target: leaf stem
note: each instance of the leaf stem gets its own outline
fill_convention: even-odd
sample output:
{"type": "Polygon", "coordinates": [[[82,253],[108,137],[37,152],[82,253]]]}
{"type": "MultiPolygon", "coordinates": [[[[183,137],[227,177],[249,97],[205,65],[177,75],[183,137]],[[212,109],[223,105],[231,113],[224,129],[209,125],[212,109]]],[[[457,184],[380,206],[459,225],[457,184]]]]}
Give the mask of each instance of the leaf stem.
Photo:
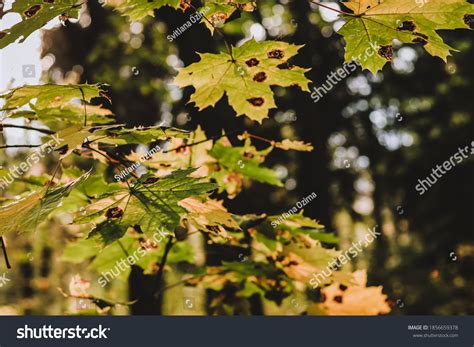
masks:
{"type": "Polygon", "coordinates": [[[309,2],[316,5],[327,9],[332,11],[348,16],[350,16],[354,17],[355,15],[350,13],[333,8],[329,7],[331,6],[323,5],[322,3],[314,1],[315,0],[309,0],[309,2]]]}
{"type": "Polygon", "coordinates": [[[248,133],[246,133],[246,136],[252,138],[262,141],[263,141],[270,144],[270,145],[274,145],[275,141],[271,140],[255,135],[248,133]]]}
{"type": "Polygon", "coordinates": [[[85,95],[83,90],[81,86],[80,88],[79,88],[82,95],[82,97],[84,108],[84,126],[87,126],[87,113],[86,104],[85,95]]]}
{"type": "Polygon", "coordinates": [[[118,243],[120,247],[124,253],[127,258],[129,255],[127,251],[124,247],[121,241],[119,240],[117,240],[118,243]]]}
{"type": "Polygon", "coordinates": [[[3,252],[3,253],[7,268],[10,269],[11,269],[11,266],[9,261],[8,256],[6,249],[6,247],[4,241],[3,236],[0,236],[0,242],[3,252]]]}

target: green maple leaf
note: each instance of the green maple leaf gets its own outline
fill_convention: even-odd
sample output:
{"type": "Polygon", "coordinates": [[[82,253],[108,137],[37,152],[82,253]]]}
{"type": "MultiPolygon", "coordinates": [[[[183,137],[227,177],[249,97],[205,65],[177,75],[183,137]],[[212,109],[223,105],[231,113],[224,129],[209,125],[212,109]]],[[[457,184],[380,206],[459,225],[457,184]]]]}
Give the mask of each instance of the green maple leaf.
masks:
{"type": "Polygon", "coordinates": [[[179,8],[182,0],[156,0],[152,1],[146,0],[123,0],[116,8],[124,15],[128,16],[131,21],[136,21],[141,20],[147,16],[154,16],[154,11],[164,6],[169,6],[175,8],[179,8]]]}
{"type": "MultiPolygon", "coordinates": [[[[37,109],[34,105],[30,105],[31,110],[17,110],[7,113],[7,117],[12,118],[26,118],[32,120],[39,120],[51,129],[59,128],[63,128],[65,123],[68,124],[75,124],[84,122],[84,105],[82,105],[71,103],[67,103],[57,107],[37,109]]],[[[92,125],[108,124],[114,122],[115,118],[111,111],[100,106],[96,106],[88,104],[85,105],[87,116],[87,124],[92,125]]]]}
{"type": "Polygon", "coordinates": [[[201,60],[180,70],[174,82],[181,87],[192,86],[196,89],[189,102],[194,102],[200,110],[215,105],[226,93],[230,105],[236,111],[238,116],[244,115],[259,122],[268,117],[268,111],[276,107],[271,86],[289,87],[295,85],[305,91],[309,91],[308,86],[309,81],[304,75],[309,69],[288,65],[287,60],[296,55],[301,46],[294,45],[279,41],[267,41],[259,43],[253,40],[249,40],[240,47],[232,47],[233,60],[229,53],[212,54],[208,53],[200,54],[201,60]]]}
{"type": "MultiPolygon", "coordinates": [[[[224,177],[230,172],[236,172],[241,174],[246,178],[260,182],[269,184],[281,187],[283,184],[277,177],[276,172],[268,168],[262,167],[260,166],[260,162],[254,158],[246,158],[245,154],[247,149],[246,147],[233,147],[225,146],[218,141],[209,152],[211,156],[217,159],[219,164],[223,169],[214,173],[214,176],[218,182],[223,182],[225,181],[224,177]]],[[[267,151],[262,151],[258,154],[265,156],[267,151]]]]}
{"type": "Polygon", "coordinates": [[[217,27],[222,27],[224,23],[228,20],[233,13],[238,10],[242,11],[251,12],[256,9],[256,1],[240,0],[216,0],[212,1],[205,1],[204,5],[197,11],[207,18],[201,19],[201,23],[205,24],[208,29],[213,33],[216,26],[217,27]]]}
{"type": "Polygon", "coordinates": [[[97,84],[63,85],[44,84],[46,85],[28,85],[12,89],[7,94],[0,95],[6,102],[2,109],[2,111],[15,109],[27,105],[35,98],[34,108],[40,110],[59,107],[74,99],[84,100],[88,102],[95,97],[99,97],[104,95],[101,85],[97,84]]]}
{"type": "Polygon", "coordinates": [[[63,199],[67,196],[74,186],[88,178],[89,172],[80,177],[64,185],[52,188],[46,187],[34,192],[22,199],[0,207],[0,236],[10,232],[27,232],[35,229],[37,225],[41,222],[56,208],[60,205],[63,199]]]}
{"type": "Polygon", "coordinates": [[[44,26],[48,22],[57,16],[64,15],[77,18],[80,6],[80,2],[75,0],[16,0],[8,12],[14,12],[21,15],[22,21],[5,30],[0,31],[0,49],[3,48],[16,41],[23,42],[30,34],[44,26]]]}
{"type": "Polygon", "coordinates": [[[354,16],[345,16],[346,23],[338,32],[346,39],[345,58],[346,62],[353,60],[359,61],[363,69],[367,69],[374,73],[382,69],[386,63],[392,60],[393,54],[392,40],[396,39],[404,43],[420,44],[431,55],[439,57],[445,61],[453,48],[446,44],[436,31],[443,29],[469,28],[472,23],[474,5],[468,3],[464,0],[422,0],[418,1],[410,0],[360,0],[356,1],[342,2],[345,6],[354,12],[354,16]]]}
{"type": "Polygon", "coordinates": [[[99,142],[119,145],[136,144],[147,144],[157,140],[162,140],[174,137],[179,138],[187,138],[191,135],[189,131],[171,127],[157,126],[151,126],[145,127],[141,126],[139,127],[129,128],[113,129],[106,132],[110,136],[105,139],[101,139],[99,142]]]}
{"type": "Polygon", "coordinates": [[[216,184],[206,182],[202,179],[189,176],[195,169],[177,170],[162,178],[149,175],[142,176],[131,188],[124,188],[102,195],[101,199],[87,208],[88,215],[77,219],[77,223],[95,222],[97,226],[92,232],[92,236],[100,236],[105,243],[110,243],[121,237],[128,227],[139,227],[146,234],[150,236],[162,228],[171,232],[179,225],[181,214],[187,213],[185,209],[178,205],[179,201],[192,196],[197,196],[216,189],[216,184]]]}

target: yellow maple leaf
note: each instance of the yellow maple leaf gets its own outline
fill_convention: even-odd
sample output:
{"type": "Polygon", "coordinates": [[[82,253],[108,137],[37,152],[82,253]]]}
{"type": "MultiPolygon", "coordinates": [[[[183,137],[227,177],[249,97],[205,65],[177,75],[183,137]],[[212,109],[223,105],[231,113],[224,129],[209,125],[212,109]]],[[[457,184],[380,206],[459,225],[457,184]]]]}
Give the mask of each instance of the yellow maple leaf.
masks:
{"type": "Polygon", "coordinates": [[[197,229],[217,234],[227,238],[227,234],[224,228],[238,229],[240,230],[238,223],[233,219],[231,215],[223,205],[221,201],[209,200],[202,202],[195,198],[190,197],[180,201],[178,204],[189,212],[187,216],[185,217],[191,225],[197,229]]]}
{"type": "Polygon", "coordinates": [[[334,283],[321,291],[325,298],[324,302],[318,305],[327,315],[376,315],[389,313],[391,309],[387,302],[387,296],[382,293],[382,286],[378,286],[366,287],[367,274],[365,270],[361,270],[354,273],[354,279],[355,285],[346,287],[338,283],[334,283]]]}
{"type": "Polygon", "coordinates": [[[274,146],[281,149],[286,150],[309,151],[307,152],[309,152],[313,150],[314,149],[312,145],[308,143],[304,143],[303,141],[298,141],[294,140],[284,139],[283,141],[274,143],[274,146]]]}

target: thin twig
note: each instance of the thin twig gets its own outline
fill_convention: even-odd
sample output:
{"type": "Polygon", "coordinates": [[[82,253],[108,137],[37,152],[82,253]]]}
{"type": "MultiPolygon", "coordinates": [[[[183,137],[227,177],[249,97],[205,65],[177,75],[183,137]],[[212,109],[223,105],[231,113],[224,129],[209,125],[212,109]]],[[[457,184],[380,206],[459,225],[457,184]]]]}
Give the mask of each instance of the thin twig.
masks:
{"type": "Polygon", "coordinates": [[[18,128],[28,130],[38,131],[39,132],[50,135],[55,133],[56,132],[46,129],[44,129],[27,126],[10,124],[0,124],[0,129],[5,128],[18,128]]]}
{"type": "Polygon", "coordinates": [[[263,141],[272,145],[276,142],[272,140],[271,140],[255,135],[248,133],[247,134],[248,137],[253,138],[258,140],[263,141]]]}
{"type": "Polygon", "coordinates": [[[40,145],[30,145],[24,144],[22,145],[4,145],[0,146],[0,149],[15,148],[34,148],[42,146],[40,145]]]}
{"type": "Polygon", "coordinates": [[[80,88],[79,88],[82,95],[82,97],[84,108],[84,126],[87,126],[87,113],[86,104],[85,95],[83,90],[81,86],[80,88]]]}
{"type": "Polygon", "coordinates": [[[0,242],[3,252],[3,253],[7,268],[10,269],[11,269],[11,266],[8,257],[5,244],[3,238],[3,236],[0,236],[0,242]]]}
{"type": "Polygon", "coordinates": [[[314,1],[315,0],[309,0],[309,2],[316,5],[327,9],[341,14],[354,17],[355,15],[350,13],[333,8],[329,7],[331,6],[323,5],[322,3],[314,1]]]}
{"type": "Polygon", "coordinates": [[[155,296],[157,300],[160,296],[162,292],[157,290],[159,290],[163,280],[164,268],[166,264],[167,258],[168,255],[173,245],[173,238],[174,237],[170,236],[167,243],[165,247],[164,253],[160,263],[158,271],[156,277],[155,292],[156,292],[155,296]]]}

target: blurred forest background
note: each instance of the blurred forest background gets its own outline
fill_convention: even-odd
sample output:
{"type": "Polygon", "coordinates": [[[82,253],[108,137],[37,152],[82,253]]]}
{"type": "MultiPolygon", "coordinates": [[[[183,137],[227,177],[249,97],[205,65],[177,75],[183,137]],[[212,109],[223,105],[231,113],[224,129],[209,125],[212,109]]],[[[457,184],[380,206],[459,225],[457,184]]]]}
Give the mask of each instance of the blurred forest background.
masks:
{"type": "MultiPolygon", "coordinates": [[[[316,219],[340,237],[339,249],[346,250],[357,236],[377,224],[384,234],[357,258],[353,268],[368,267],[369,285],[382,285],[392,302],[394,314],[430,314],[453,315],[474,313],[474,242],[473,157],[467,159],[450,171],[421,197],[415,189],[418,180],[430,175],[432,168],[448,159],[461,147],[470,146],[474,135],[472,80],[474,74],[472,34],[465,30],[441,32],[448,44],[460,50],[445,63],[414,46],[403,46],[396,51],[393,63],[375,76],[359,69],[337,85],[317,103],[300,90],[275,88],[278,107],[262,125],[233,115],[233,110],[222,99],[215,107],[199,112],[191,105],[186,104],[192,89],[181,90],[171,84],[177,69],[199,60],[196,53],[225,51],[224,43],[217,34],[213,38],[203,24],[195,24],[171,43],[166,37],[187,20],[192,11],[182,12],[165,7],[141,23],[129,23],[127,19],[93,1],[89,1],[80,21],[43,33],[42,62],[44,68],[42,80],[57,83],[106,83],[113,103],[109,105],[120,121],[129,125],[167,124],[192,130],[200,124],[208,136],[219,135],[222,131],[244,130],[272,139],[295,137],[314,144],[315,150],[309,153],[279,152],[270,156],[268,165],[276,169],[286,186],[282,189],[255,183],[235,199],[225,202],[228,209],[236,213],[283,213],[304,197],[314,192],[319,196],[305,208],[305,214],[316,219]]],[[[253,36],[258,40],[275,39],[305,45],[295,60],[296,65],[313,68],[307,75],[318,88],[330,73],[343,65],[343,41],[336,31],[341,25],[335,14],[300,0],[259,0],[257,12],[245,13],[226,24],[223,30],[234,45],[253,36]]],[[[61,230],[46,230],[28,241],[22,235],[14,237],[12,285],[0,289],[0,313],[35,314],[57,314],[64,311],[64,299],[55,287],[66,287],[72,275],[82,270],[60,262],[63,237],[54,237],[61,230]]],[[[147,281],[137,273],[135,281],[147,281]]],[[[171,307],[167,313],[182,312],[171,307]]]]}

